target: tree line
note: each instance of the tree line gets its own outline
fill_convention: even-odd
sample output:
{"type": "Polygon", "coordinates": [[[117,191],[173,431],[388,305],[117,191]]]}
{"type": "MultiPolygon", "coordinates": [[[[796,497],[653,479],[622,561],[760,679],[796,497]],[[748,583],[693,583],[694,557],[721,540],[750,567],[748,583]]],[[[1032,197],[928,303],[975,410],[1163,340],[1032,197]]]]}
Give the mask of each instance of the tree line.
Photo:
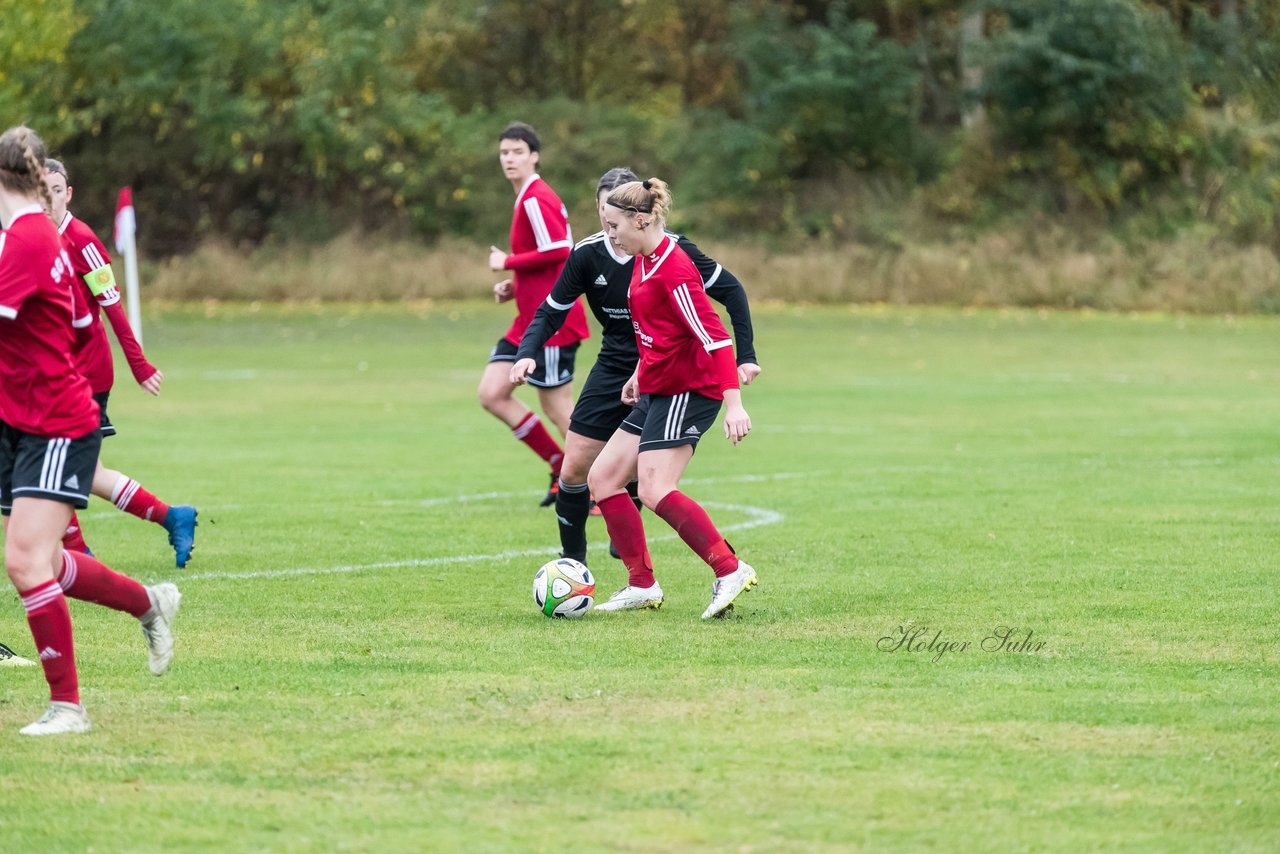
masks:
{"type": "Polygon", "coordinates": [[[1153,209],[1170,228],[1208,220],[1243,241],[1275,241],[1280,175],[1280,5],[1266,0],[700,0],[433,0],[170,0],[162,5],[138,0],[0,0],[0,111],[8,125],[24,120],[40,131],[71,167],[78,209],[108,216],[116,187],[133,184],[149,252],[177,254],[209,235],[252,244],[279,238],[324,239],[352,226],[431,238],[445,234],[487,238],[506,229],[510,192],[495,167],[496,133],[511,119],[532,122],[545,138],[544,170],[567,199],[589,195],[599,172],[619,163],[669,179],[676,191],[678,217],[706,232],[838,238],[858,234],[848,200],[869,187],[914,200],[935,221],[981,226],[1030,207],[1051,212],[1092,211],[1109,218],[1153,209]]]}

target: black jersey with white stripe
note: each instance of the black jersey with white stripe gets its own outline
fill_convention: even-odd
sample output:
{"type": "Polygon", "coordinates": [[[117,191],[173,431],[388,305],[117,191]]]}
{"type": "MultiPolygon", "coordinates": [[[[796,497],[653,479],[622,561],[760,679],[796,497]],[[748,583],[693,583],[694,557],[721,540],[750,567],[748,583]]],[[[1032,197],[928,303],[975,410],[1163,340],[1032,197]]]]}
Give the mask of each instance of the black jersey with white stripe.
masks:
{"type": "MultiPolygon", "coordinates": [[[[572,251],[549,296],[539,308],[522,338],[516,359],[531,358],[559,328],[577,297],[585,296],[589,307],[602,327],[601,346],[597,362],[630,371],[637,364],[638,354],[628,301],[634,258],[617,251],[602,230],[579,242],[572,251]]],[[[725,305],[733,330],[738,364],[757,363],[748,299],[741,283],[734,275],[698,249],[694,243],[683,236],[668,232],[694,263],[702,277],[707,295],[725,305]]]]}

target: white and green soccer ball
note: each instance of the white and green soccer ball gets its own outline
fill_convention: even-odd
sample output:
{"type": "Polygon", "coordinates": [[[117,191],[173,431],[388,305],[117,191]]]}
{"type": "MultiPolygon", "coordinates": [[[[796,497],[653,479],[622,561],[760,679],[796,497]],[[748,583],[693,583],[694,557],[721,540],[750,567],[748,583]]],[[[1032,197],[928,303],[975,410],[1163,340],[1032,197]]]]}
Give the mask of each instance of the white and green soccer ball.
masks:
{"type": "Polygon", "coordinates": [[[533,602],[546,617],[579,619],[592,608],[595,580],[587,566],[576,560],[565,558],[560,558],[548,562],[538,569],[533,580],[533,602]]]}

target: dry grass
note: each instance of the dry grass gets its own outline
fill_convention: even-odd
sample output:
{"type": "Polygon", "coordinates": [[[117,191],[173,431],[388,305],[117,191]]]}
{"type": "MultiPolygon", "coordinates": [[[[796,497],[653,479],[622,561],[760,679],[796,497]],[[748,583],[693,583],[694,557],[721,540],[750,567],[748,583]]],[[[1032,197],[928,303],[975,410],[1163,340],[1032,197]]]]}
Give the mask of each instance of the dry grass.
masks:
{"type": "MultiPolygon", "coordinates": [[[[963,241],[918,243],[899,249],[850,244],[836,248],[818,245],[786,255],[751,246],[705,242],[701,246],[744,279],[753,298],[815,303],[876,302],[905,305],[1089,307],[1114,310],[1166,310],[1205,313],[1280,313],[1280,259],[1266,247],[1231,245],[1209,233],[1189,233],[1176,240],[1129,247],[1108,237],[1087,245],[1063,227],[1030,234],[991,233],[963,241]]],[[[241,251],[222,243],[208,243],[191,255],[156,265],[145,274],[151,296],[178,301],[209,299],[285,301],[392,301],[483,296],[500,276],[487,271],[487,247],[452,239],[427,246],[404,241],[382,241],[349,234],[319,248],[296,245],[241,251]]]]}
{"type": "Polygon", "coordinates": [[[838,249],[818,249],[795,255],[776,255],[751,247],[709,248],[730,269],[744,272],[752,294],[790,301],[820,302],[881,302],[903,305],[1011,306],[1244,313],[1280,311],[1280,261],[1268,248],[1217,245],[1213,240],[1194,236],[1132,250],[1111,239],[1087,250],[1073,247],[1070,234],[1043,235],[1035,244],[1010,236],[991,233],[966,242],[916,244],[900,250],[876,250],[858,244],[838,249]]]}
{"type": "Polygon", "coordinates": [[[188,256],[173,258],[149,270],[147,286],[151,296],[166,300],[185,301],[214,299],[239,300],[344,302],[420,300],[430,298],[466,298],[487,294],[493,283],[503,277],[487,271],[487,248],[457,241],[442,241],[429,247],[406,241],[371,240],[351,232],[319,247],[296,244],[243,251],[222,242],[207,243],[188,256]]]}

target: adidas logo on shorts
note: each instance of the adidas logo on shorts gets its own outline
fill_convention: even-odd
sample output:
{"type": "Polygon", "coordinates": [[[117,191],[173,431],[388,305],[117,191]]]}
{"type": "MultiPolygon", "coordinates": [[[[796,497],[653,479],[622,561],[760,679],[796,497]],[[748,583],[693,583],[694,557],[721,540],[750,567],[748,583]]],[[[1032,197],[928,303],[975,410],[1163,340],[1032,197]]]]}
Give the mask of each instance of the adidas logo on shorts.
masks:
{"type": "Polygon", "coordinates": [[[685,431],[685,435],[689,435],[696,436],[700,435],[700,432],[696,426],[691,426],[685,431]]]}

